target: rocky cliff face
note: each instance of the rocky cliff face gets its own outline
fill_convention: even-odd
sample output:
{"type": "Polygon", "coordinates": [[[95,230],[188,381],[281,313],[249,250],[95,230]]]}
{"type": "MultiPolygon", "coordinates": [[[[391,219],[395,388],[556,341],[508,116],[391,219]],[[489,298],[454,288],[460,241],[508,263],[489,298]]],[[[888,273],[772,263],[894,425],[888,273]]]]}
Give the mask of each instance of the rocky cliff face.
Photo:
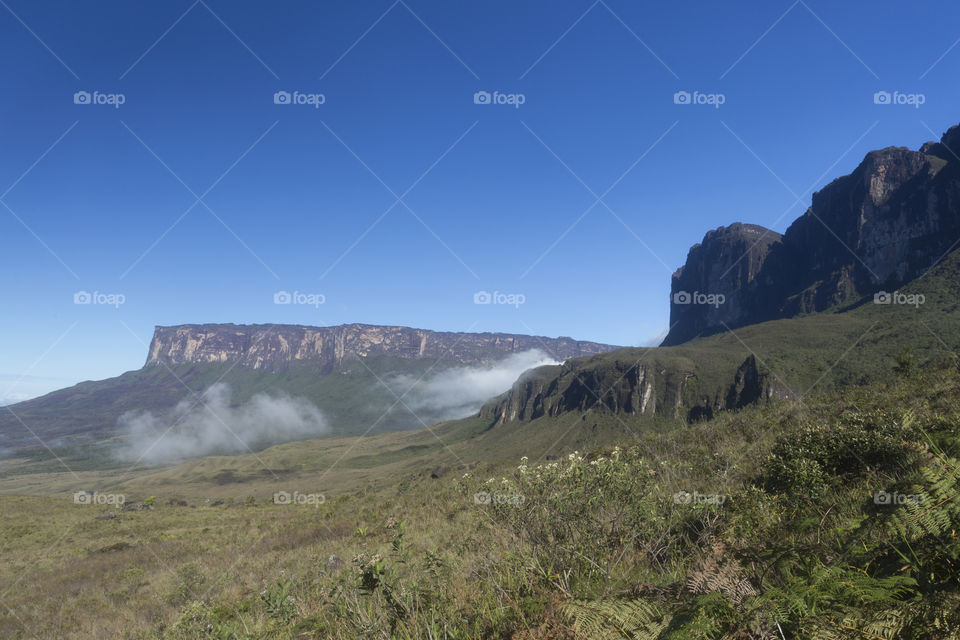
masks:
{"type": "Polygon", "coordinates": [[[653,363],[642,364],[619,361],[606,366],[596,366],[592,363],[578,363],[572,366],[545,367],[529,372],[514,384],[511,390],[484,406],[480,414],[496,424],[517,420],[530,420],[543,416],[555,416],[569,411],[584,412],[598,407],[613,412],[650,416],[660,413],[675,417],[682,406],[685,382],[692,376],[693,366],[688,361],[685,366],[660,369],[653,363]],[[599,390],[607,390],[598,398],[599,390]]]}
{"type": "Polygon", "coordinates": [[[881,289],[891,290],[921,275],[946,253],[960,237],[960,126],[951,128],[938,143],[927,143],[918,151],[893,147],[869,153],[853,173],[838,179],[813,196],[811,207],[789,227],[782,237],[761,227],[736,224],[707,233],[702,243],[692,247],[685,265],[673,276],[671,304],[671,330],[663,345],[677,345],[694,337],[767,320],[823,310],[854,302],[881,289]],[[680,293],[722,294],[725,298],[718,306],[716,299],[686,300],[680,293]]]}
{"type": "Polygon", "coordinates": [[[207,324],[156,327],[145,366],[164,364],[236,362],[242,366],[269,371],[280,371],[293,361],[313,361],[323,373],[336,370],[346,361],[369,356],[393,356],[410,359],[440,360],[470,364],[492,361],[514,352],[538,349],[559,360],[611,351],[615,346],[575,340],[566,337],[552,338],[496,333],[446,333],[402,327],[390,327],[356,324],[327,327],[313,327],[293,325],[253,325],[207,324]]]}
{"type": "Polygon", "coordinates": [[[701,243],[693,246],[689,252],[686,264],[673,275],[671,290],[671,324],[673,328],[668,338],[670,344],[675,344],[709,331],[714,327],[743,325],[753,312],[754,302],[749,292],[773,246],[782,241],[781,235],[759,226],[734,223],[728,227],[724,227],[708,232],[701,243]]]}
{"type": "Polygon", "coordinates": [[[591,358],[572,360],[561,366],[542,367],[528,372],[517,381],[510,390],[486,404],[480,412],[481,417],[489,419],[492,426],[514,421],[528,421],[544,416],[555,416],[568,412],[607,411],[613,413],[698,420],[712,418],[718,411],[738,409],[761,400],[786,397],[787,392],[774,382],[768,372],[763,372],[752,354],[738,367],[733,363],[726,375],[718,377],[716,382],[708,382],[699,376],[696,363],[688,358],[645,354],[639,350],[623,350],[617,352],[618,357],[591,358]]]}

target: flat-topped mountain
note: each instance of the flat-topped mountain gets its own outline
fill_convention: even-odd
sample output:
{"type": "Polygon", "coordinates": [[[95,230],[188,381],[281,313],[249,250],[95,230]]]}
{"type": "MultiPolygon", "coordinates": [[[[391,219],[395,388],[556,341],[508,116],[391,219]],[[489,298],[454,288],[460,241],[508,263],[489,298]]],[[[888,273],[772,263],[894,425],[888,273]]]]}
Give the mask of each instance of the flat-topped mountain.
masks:
{"type": "Polygon", "coordinates": [[[440,360],[468,364],[486,363],[512,353],[538,349],[557,360],[602,353],[617,348],[611,345],[575,340],[566,337],[552,338],[516,334],[439,332],[399,326],[380,326],[361,324],[350,324],[326,327],[268,324],[259,325],[203,324],[201,325],[157,326],[150,345],[146,366],[194,363],[236,363],[255,369],[269,371],[283,370],[294,361],[312,362],[323,372],[337,370],[347,361],[377,356],[393,356],[406,359],[440,360]]]}
{"type": "Polygon", "coordinates": [[[467,371],[478,373],[469,383],[473,394],[485,392],[478,381],[484,372],[506,371],[515,376],[538,360],[559,361],[608,352],[618,347],[564,337],[554,338],[498,333],[463,333],[441,332],[405,327],[352,324],[328,327],[273,324],[249,325],[223,324],[194,324],[156,327],[144,367],[107,380],[86,382],[11,406],[0,415],[0,451],[46,446],[55,447],[109,440],[123,434],[117,423],[127,413],[151,412],[162,417],[183,400],[196,404],[211,385],[229,385],[231,406],[240,406],[258,394],[304,398],[320,408],[327,420],[329,435],[346,435],[415,428],[444,419],[453,411],[477,401],[468,392],[447,399],[437,396],[437,385],[467,371]]]}
{"type": "Polygon", "coordinates": [[[852,173],[837,179],[813,195],[811,206],[782,235],[756,225],[735,224],[708,232],[701,243],[691,248],[685,265],[674,274],[672,284],[670,332],[663,345],[676,345],[698,336],[778,318],[785,318],[850,304],[881,290],[891,291],[921,275],[957,245],[960,230],[960,126],[954,126],[937,142],[927,142],[917,152],[897,146],[870,152],[852,173]]]}

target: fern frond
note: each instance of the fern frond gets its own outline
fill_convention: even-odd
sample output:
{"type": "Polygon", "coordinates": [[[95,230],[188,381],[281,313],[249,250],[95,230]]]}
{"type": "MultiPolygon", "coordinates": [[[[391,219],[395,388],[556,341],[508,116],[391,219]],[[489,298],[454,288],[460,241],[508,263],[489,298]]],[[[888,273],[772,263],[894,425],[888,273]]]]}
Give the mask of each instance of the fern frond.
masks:
{"type": "Polygon", "coordinates": [[[719,593],[727,596],[737,609],[742,609],[745,600],[758,594],[750,581],[744,577],[742,568],[738,561],[728,553],[724,544],[716,541],[712,547],[710,552],[703,560],[698,567],[690,571],[687,582],[687,587],[690,592],[697,594],[719,593]]]}
{"type": "Polygon", "coordinates": [[[659,611],[656,606],[639,599],[633,600],[600,600],[596,601],[568,600],[560,604],[560,611],[570,622],[578,637],[587,640],[656,640],[665,627],[669,624],[670,618],[659,611]]]}

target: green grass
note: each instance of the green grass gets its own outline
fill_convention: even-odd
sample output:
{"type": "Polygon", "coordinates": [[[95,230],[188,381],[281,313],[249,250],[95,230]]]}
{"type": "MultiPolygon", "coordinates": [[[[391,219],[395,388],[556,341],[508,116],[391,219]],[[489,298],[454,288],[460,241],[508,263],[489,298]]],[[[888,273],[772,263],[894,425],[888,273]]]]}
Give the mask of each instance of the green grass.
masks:
{"type": "Polygon", "coordinates": [[[205,459],[125,480],[129,501],[156,496],[151,510],[119,512],[115,519],[97,519],[105,509],[54,497],[0,496],[0,584],[4,585],[0,623],[1,637],[239,638],[600,638],[616,624],[635,638],[759,638],[782,629],[788,638],[868,637],[952,638],[956,625],[960,547],[950,527],[960,527],[960,509],[940,505],[944,520],[917,519],[903,507],[874,505],[876,490],[956,498],[960,491],[949,472],[960,449],[960,373],[954,367],[900,374],[883,382],[812,394],[804,400],[764,404],[695,424],[624,420],[637,431],[625,437],[617,416],[579,418],[573,436],[554,445],[571,424],[558,418],[488,428],[477,420],[437,426],[454,451],[475,452],[479,465],[434,478],[422,472],[445,461],[427,431],[387,434],[357,441],[333,438],[266,449],[264,462],[283,473],[281,483],[263,479],[252,456],[205,459]],[[271,504],[267,492],[279,489],[325,492],[327,501],[319,507],[271,504]],[[312,483],[313,473],[354,445],[326,487],[312,483]],[[791,462],[795,481],[769,484],[777,454],[791,462]],[[723,505],[675,502],[678,492],[726,496],[723,505]],[[506,497],[478,505],[475,493],[506,497]],[[233,481],[218,485],[213,478],[226,472],[233,481]]]}
{"type": "MultiPolygon", "coordinates": [[[[651,417],[613,413],[592,402],[587,410],[494,425],[481,417],[433,425],[428,429],[286,443],[241,456],[210,456],[167,467],[132,468],[103,463],[103,449],[73,450],[66,469],[50,456],[5,460],[0,484],[0,637],[237,638],[430,638],[591,639],[865,638],[954,639],[960,626],[960,379],[956,350],[958,258],[955,254],[931,275],[905,289],[928,297],[920,309],[866,304],[845,311],[767,323],[665,349],[625,350],[572,362],[575,371],[600,392],[642,356],[672,375],[692,376],[681,401],[690,404],[724,391],[738,365],[751,353],[783,393],[769,401],[694,423],[662,413],[651,417]],[[97,518],[106,508],[72,503],[70,495],[80,489],[124,494],[130,502],[153,499],[153,508],[97,518]],[[320,506],[271,504],[275,491],[325,495],[320,506]],[[875,502],[878,491],[913,498],[893,504],[875,502]]],[[[537,372],[548,384],[560,367],[537,372]]]]}

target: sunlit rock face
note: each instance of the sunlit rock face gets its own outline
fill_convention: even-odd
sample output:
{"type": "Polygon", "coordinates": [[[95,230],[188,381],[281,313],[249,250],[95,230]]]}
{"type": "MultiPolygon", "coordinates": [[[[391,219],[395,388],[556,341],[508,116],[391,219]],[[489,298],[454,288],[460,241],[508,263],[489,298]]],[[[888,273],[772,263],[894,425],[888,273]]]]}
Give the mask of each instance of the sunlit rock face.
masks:
{"type": "Polygon", "coordinates": [[[207,324],[156,327],[146,365],[196,363],[215,363],[236,362],[241,366],[270,371],[282,370],[292,361],[311,361],[317,363],[321,370],[332,371],[359,357],[380,356],[451,361],[473,364],[491,361],[512,353],[538,349],[559,360],[605,352],[617,347],[567,338],[554,338],[494,333],[446,333],[402,327],[353,324],[330,327],[314,327],[294,325],[253,325],[207,324]]]}

